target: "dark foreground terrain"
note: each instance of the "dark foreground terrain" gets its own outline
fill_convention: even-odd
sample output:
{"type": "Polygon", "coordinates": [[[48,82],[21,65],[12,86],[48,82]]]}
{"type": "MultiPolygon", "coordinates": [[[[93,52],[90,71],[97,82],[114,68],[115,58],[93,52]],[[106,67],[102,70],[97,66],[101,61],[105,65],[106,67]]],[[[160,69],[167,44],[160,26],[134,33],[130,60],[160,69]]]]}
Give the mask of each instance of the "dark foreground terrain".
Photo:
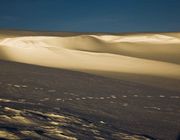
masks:
{"type": "Polygon", "coordinates": [[[173,140],[177,139],[180,129],[180,92],[170,91],[129,82],[95,76],[83,73],[42,67],[23,64],[0,61],[0,139],[38,139],[49,140],[53,139],[72,140],[76,139],[85,140],[107,140],[159,140],[173,140]]]}

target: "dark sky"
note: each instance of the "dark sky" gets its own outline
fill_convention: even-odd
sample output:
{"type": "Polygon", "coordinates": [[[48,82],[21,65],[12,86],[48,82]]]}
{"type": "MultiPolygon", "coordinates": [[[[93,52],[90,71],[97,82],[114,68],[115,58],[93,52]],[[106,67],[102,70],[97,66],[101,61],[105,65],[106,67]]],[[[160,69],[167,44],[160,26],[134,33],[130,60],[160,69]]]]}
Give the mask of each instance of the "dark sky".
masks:
{"type": "Polygon", "coordinates": [[[11,29],[41,30],[48,31],[65,31],[88,32],[143,32],[176,31],[180,31],[180,0],[0,0],[0,28],[11,29]]]}

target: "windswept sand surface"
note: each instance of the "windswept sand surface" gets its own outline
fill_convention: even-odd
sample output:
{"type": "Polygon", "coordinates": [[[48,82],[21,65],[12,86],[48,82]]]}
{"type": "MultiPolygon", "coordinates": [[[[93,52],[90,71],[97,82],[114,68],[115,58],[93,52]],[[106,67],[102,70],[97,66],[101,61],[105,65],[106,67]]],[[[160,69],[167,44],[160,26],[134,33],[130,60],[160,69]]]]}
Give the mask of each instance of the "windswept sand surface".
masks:
{"type": "Polygon", "coordinates": [[[65,70],[48,68],[44,67],[8,62],[4,61],[0,61],[0,139],[32,139],[55,140],[140,140],[176,140],[179,134],[180,122],[180,93],[178,92],[170,91],[125,81],[97,76],[83,73],[65,70]]]}
{"type": "Polygon", "coordinates": [[[80,139],[110,140],[108,139],[121,140],[173,140],[180,136],[180,101],[180,33],[147,33],[125,34],[116,34],[112,35],[108,34],[56,33],[51,33],[8,31],[6,32],[0,31],[0,139],[45,139],[49,140],[54,139],[63,139],[71,140],[80,139]]]}
{"type": "Polygon", "coordinates": [[[13,35],[9,37],[0,33],[0,59],[13,61],[39,65],[73,70],[91,73],[131,81],[137,82],[173,90],[180,90],[178,86],[180,82],[180,33],[144,33],[136,34],[114,35],[83,35],[55,36],[47,36],[37,35],[33,36],[29,35],[13,35]]]}

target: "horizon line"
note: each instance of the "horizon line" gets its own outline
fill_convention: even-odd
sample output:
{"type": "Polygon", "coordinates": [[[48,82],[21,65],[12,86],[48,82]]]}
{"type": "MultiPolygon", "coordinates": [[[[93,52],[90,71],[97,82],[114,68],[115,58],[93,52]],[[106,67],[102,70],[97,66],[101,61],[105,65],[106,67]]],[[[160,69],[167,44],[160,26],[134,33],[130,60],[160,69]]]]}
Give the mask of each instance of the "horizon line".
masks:
{"type": "Polygon", "coordinates": [[[33,32],[42,32],[57,33],[88,33],[86,34],[94,33],[98,33],[102,34],[100,33],[104,34],[102,33],[113,34],[129,34],[144,33],[179,33],[180,31],[133,31],[131,32],[132,31],[120,32],[115,32],[103,31],[97,32],[99,31],[95,32],[97,31],[64,31],[60,30],[62,31],[58,30],[57,31],[53,30],[43,30],[39,29],[41,30],[37,29],[39,30],[35,29],[30,29],[14,28],[1,28],[0,26],[0,31],[15,31],[22,32],[20,31],[33,32]]]}

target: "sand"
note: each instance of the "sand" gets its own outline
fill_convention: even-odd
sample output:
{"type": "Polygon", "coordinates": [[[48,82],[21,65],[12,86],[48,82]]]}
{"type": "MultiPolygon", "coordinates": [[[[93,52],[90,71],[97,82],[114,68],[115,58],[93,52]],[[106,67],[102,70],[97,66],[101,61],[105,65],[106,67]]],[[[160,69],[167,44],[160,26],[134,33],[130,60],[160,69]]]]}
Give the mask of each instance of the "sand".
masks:
{"type": "Polygon", "coordinates": [[[41,35],[17,35],[19,34],[11,36],[6,34],[0,33],[0,59],[5,60],[38,65],[59,68],[84,72],[115,78],[121,79],[168,89],[180,91],[179,85],[180,81],[180,33],[144,33],[112,35],[88,34],[81,35],[57,36],[49,35],[43,36],[43,32],[41,35]]]}
{"type": "Polygon", "coordinates": [[[180,96],[179,92],[170,91],[136,83],[89,74],[75,71],[64,70],[12,62],[0,61],[0,137],[1,138],[11,139],[13,137],[18,137],[16,139],[47,139],[51,140],[58,139],[78,139],[82,140],[91,139],[103,139],[107,140],[111,139],[118,140],[124,139],[135,140],[153,140],[157,139],[168,140],[175,140],[179,136],[180,120],[180,101],[179,103],[180,96]]]}

